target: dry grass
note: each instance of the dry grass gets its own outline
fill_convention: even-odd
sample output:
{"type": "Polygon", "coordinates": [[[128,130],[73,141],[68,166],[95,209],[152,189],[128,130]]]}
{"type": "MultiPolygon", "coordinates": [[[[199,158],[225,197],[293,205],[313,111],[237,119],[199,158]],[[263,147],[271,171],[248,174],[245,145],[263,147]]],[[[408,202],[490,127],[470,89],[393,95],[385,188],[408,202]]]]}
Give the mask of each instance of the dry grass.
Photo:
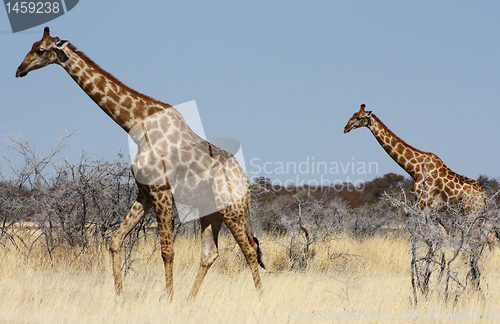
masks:
{"type": "Polygon", "coordinates": [[[432,312],[441,319],[432,323],[455,323],[457,319],[446,320],[446,311],[465,309],[500,309],[500,248],[486,254],[482,293],[465,297],[455,307],[432,298],[415,306],[411,304],[411,289],[409,275],[410,257],[406,241],[401,238],[374,237],[361,242],[344,235],[328,242],[319,242],[314,245],[315,256],[304,271],[284,271],[289,267],[286,238],[261,237],[264,259],[269,271],[261,271],[265,295],[262,300],[258,299],[248,270],[243,257],[232,238],[223,236],[220,243],[220,257],[209,272],[195,301],[186,300],[195,277],[199,261],[199,240],[180,236],[175,243],[174,280],[174,300],[169,303],[165,297],[164,274],[162,263],[153,238],[141,243],[133,257],[135,261],[125,278],[125,294],[120,298],[115,297],[110,258],[108,251],[87,251],[74,260],[78,252],[67,248],[56,250],[51,261],[41,246],[36,246],[28,258],[24,250],[17,250],[9,243],[1,249],[0,274],[0,323],[265,323],[312,322],[332,321],[332,314],[348,320],[351,313],[357,316],[357,322],[383,322],[391,316],[396,323],[399,316],[419,316],[415,322],[428,323],[432,312]]]}

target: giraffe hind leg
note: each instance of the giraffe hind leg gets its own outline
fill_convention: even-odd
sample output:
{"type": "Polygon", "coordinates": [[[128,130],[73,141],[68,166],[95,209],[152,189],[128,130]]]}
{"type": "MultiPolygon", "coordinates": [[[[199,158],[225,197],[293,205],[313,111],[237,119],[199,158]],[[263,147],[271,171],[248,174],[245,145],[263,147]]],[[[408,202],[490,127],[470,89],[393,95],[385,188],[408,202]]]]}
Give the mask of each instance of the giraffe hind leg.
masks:
{"type": "MultiPolygon", "coordinates": [[[[233,217],[225,217],[224,221],[226,225],[231,232],[241,249],[246,259],[251,271],[256,288],[260,298],[263,294],[263,291],[259,271],[258,253],[259,247],[256,239],[251,236],[246,222],[245,212],[241,212],[237,215],[234,215],[235,211],[233,209],[233,217]]],[[[261,259],[260,263],[262,263],[261,259]]]]}
{"type": "Polygon", "coordinates": [[[164,265],[165,270],[166,288],[167,296],[168,300],[172,300],[173,296],[173,261],[174,257],[173,240],[173,228],[172,224],[173,212],[173,199],[171,190],[161,186],[153,189],[151,193],[153,200],[157,220],[160,239],[161,251],[161,255],[164,265]]]}
{"type": "MultiPolygon", "coordinates": [[[[205,276],[211,266],[218,256],[218,236],[222,223],[222,218],[219,212],[214,213],[201,218],[200,217],[201,233],[201,251],[200,266],[197,275],[188,298],[195,299],[205,276]]],[[[202,211],[200,209],[200,215],[202,215],[202,211]]]]}

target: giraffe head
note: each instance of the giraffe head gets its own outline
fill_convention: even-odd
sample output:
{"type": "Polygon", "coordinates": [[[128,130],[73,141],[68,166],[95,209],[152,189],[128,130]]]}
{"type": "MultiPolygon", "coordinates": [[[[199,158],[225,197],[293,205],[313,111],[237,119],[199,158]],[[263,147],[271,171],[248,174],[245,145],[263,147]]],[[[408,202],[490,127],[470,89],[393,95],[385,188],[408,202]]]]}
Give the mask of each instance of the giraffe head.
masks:
{"type": "Polygon", "coordinates": [[[349,120],[347,124],[344,129],[344,133],[347,133],[353,129],[355,129],[361,127],[366,127],[370,125],[371,125],[371,117],[372,111],[365,111],[365,104],[362,104],[359,111],[353,114],[353,115],[349,120]]]}
{"type": "Polygon", "coordinates": [[[45,27],[42,39],[33,44],[32,48],[16,71],[16,77],[25,77],[30,71],[42,68],[50,64],[56,63],[60,64],[68,60],[68,58],[62,49],[67,46],[69,42],[66,40],[61,40],[57,37],[51,37],[50,32],[48,27],[45,27]]]}

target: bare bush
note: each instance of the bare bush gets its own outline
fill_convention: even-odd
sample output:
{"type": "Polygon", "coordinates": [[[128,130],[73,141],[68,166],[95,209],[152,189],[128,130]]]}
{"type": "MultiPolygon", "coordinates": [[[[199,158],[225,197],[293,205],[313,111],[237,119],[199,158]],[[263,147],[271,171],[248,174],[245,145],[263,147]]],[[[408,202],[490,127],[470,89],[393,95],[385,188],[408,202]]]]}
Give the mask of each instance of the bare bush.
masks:
{"type": "Polygon", "coordinates": [[[411,280],[415,304],[421,298],[429,298],[431,291],[440,295],[446,300],[457,301],[459,297],[469,290],[476,292],[480,290],[480,282],[484,249],[489,243],[493,235],[492,224],[498,217],[498,209],[491,204],[492,199],[486,204],[490,206],[479,213],[464,213],[463,206],[469,202],[465,201],[457,205],[445,205],[439,210],[429,210],[423,211],[420,207],[420,196],[415,200],[408,199],[403,191],[399,194],[385,194],[384,198],[406,215],[406,229],[410,235],[411,269],[411,280]]]}
{"type": "Polygon", "coordinates": [[[308,190],[290,190],[279,194],[271,189],[269,179],[259,178],[252,183],[252,208],[254,217],[255,227],[272,234],[276,235],[277,239],[282,241],[282,245],[288,249],[288,262],[290,269],[303,270],[307,267],[308,262],[315,257],[314,244],[320,240],[326,240],[332,236],[343,231],[345,223],[348,218],[349,209],[346,204],[339,200],[329,201],[326,194],[319,198],[310,195],[308,190]]]}
{"type": "Polygon", "coordinates": [[[275,235],[281,235],[287,231],[282,225],[278,224],[277,220],[280,216],[282,212],[281,202],[286,199],[279,197],[273,188],[270,179],[264,177],[260,177],[253,180],[251,184],[251,203],[252,219],[254,223],[254,229],[257,235],[260,231],[275,235]]]}
{"type": "MultiPolygon", "coordinates": [[[[2,181],[0,187],[0,221],[3,226],[1,234],[13,241],[13,237],[17,237],[26,247],[29,255],[31,248],[17,233],[25,228],[30,227],[32,237],[31,244],[42,240],[50,257],[54,250],[61,246],[68,246],[83,251],[91,244],[106,247],[110,237],[124,219],[137,195],[135,181],[131,173],[129,164],[125,160],[123,154],[119,154],[113,162],[100,159],[91,159],[84,152],[76,164],[58,156],[70,147],[70,134],[62,138],[47,154],[37,154],[26,139],[10,135],[6,136],[5,145],[20,156],[20,161],[5,158],[10,172],[2,170],[2,181]]],[[[152,220],[150,215],[142,220],[140,225],[130,234],[125,245],[126,251],[130,251],[143,232],[144,236],[151,225],[152,220]]],[[[125,258],[126,265],[129,260],[125,258]]]]}
{"type": "Polygon", "coordinates": [[[350,221],[348,225],[348,229],[353,235],[359,239],[363,239],[369,236],[372,236],[376,234],[384,234],[387,232],[397,231],[399,227],[399,216],[391,206],[385,201],[379,201],[375,204],[366,204],[352,211],[350,221]]]}

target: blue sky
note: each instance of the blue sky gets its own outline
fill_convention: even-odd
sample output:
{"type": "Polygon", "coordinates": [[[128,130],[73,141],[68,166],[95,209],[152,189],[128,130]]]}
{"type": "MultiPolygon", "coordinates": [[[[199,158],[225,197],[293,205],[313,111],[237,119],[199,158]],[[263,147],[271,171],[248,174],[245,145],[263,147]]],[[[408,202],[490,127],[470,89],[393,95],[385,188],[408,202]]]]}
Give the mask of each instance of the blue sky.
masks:
{"type": "MultiPolygon", "coordinates": [[[[238,140],[242,146],[249,176],[260,174],[281,182],[367,180],[391,172],[407,175],[386,153],[366,128],[343,134],[343,127],[362,102],[392,130],[408,143],[419,149],[436,153],[453,171],[475,179],[481,174],[493,177],[500,177],[500,129],[497,124],[500,119],[500,37],[500,2],[496,1],[220,1],[81,1],[72,11],[46,24],[51,28],[51,34],[70,41],[102,67],[132,88],[173,105],[196,100],[207,138],[226,137],[238,140]],[[329,165],[327,172],[312,169],[315,162],[329,165]],[[379,167],[368,171],[369,162],[379,167]],[[331,169],[336,165],[338,173],[331,169]]],[[[41,38],[44,25],[12,34],[4,9],[0,13],[0,41],[2,45],[0,65],[0,133],[14,133],[26,137],[39,152],[46,152],[65,131],[75,130],[74,151],[66,153],[69,158],[76,160],[83,149],[92,157],[114,158],[120,148],[127,149],[127,135],[94,104],[61,67],[53,65],[33,72],[23,79],[15,79],[15,71],[34,42],[41,38]]],[[[11,152],[0,146],[0,156],[12,156],[11,152]]]]}

